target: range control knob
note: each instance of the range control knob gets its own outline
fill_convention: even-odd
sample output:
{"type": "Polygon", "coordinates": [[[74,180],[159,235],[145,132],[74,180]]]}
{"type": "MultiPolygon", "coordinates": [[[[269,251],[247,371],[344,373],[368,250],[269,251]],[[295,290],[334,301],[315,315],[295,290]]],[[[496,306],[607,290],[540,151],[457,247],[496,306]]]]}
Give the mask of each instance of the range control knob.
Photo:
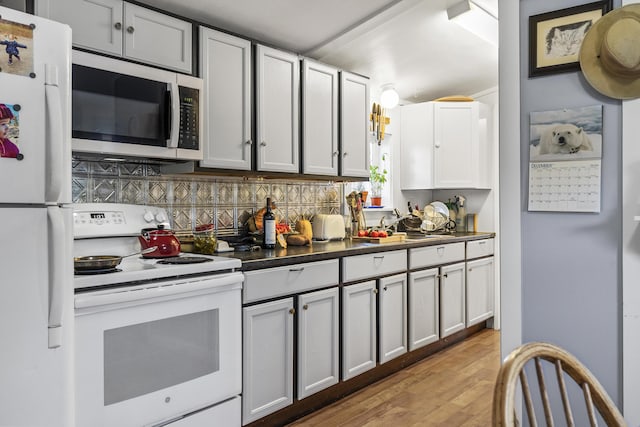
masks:
{"type": "Polygon", "coordinates": [[[148,223],[153,221],[154,220],[154,216],[152,212],[146,211],[143,216],[143,219],[148,223]]]}

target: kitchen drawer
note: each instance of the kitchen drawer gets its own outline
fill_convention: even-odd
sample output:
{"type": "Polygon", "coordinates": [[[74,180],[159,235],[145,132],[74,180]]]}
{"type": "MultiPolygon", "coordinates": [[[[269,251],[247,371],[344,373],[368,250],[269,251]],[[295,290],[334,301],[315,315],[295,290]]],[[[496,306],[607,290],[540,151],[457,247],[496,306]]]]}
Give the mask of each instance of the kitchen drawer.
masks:
{"type": "Polygon", "coordinates": [[[372,278],[393,273],[406,271],[407,267],[407,255],[406,250],[396,250],[371,254],[352,256],[343,258],[343,282],[349,282],[368,278],[372,278]]]}
{"type": "Polygon", "coordinates": [[[409,250],[409,265],[410,269],[429,267],[461,261],[465,261],[465,245],[464,241],[459,243],[454,243],[430,246],[419,248],[414,248],[409,250]]]}
{"type": "Polygon", "coordinates": [[[483,257],[495,254],[494,253],[494,239],[486,239],[482,240],[472,241],[467,242],[466,255],[466,259],[471,259],[483,257]]]}
{"type": "Polygon", "coordinates": [[[339,263],[337,259],[323,261],[297,264],[281,267],[245,272],[245,281],[243,295],[243,302],[248,303],[284,295],[296,294],[310,290],[328,286],[337,285],[339,281],[339,263]]]}

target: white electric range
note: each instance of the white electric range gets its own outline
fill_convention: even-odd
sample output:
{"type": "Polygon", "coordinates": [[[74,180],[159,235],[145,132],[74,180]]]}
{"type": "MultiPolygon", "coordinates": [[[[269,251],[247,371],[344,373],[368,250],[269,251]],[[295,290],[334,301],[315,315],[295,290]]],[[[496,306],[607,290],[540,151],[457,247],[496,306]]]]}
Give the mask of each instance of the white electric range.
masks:
{"type": "MultiPolygon", "coordinates": [[[[76,425],[107,426],[150,426],[217,425],[223,419],[225,426],[241,426],[241,289],[243,281],[240,260],[224,257],[189,254],[180,254],[177,264],[164,264],[165,259],[148,259],[138,255],[125,258],[113,269],[74,276],[76,345],[75,354],[76,384],[76,425]],[[199,262],[182,264],[191,259],[199,262]]],[[[170,227],[167,212],[159,207],[117,204],[75,204],[74,209],[74,256],[107,255],[123,256],[140,251],[139,237],[143,228],[170,227]]]]}

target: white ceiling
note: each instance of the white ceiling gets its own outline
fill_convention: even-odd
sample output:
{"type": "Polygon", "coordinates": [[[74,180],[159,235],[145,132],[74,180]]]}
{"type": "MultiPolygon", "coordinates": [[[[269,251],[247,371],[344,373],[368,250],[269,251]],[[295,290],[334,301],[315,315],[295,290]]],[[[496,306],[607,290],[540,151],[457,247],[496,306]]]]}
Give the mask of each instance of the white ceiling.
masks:
{"type": "MultiPolygon", "coordinates": [[[[446,9],[457,0],[196,0],[141,0],[145,3],[254,40],[296,52],[332,65],[370,77],[372,82],[372,97],[377,98],[379,85],[393,83],[404,101],[421,102],[449,95],[473,95],[498,85],[498,54],[497,47],[475,36],[447,18],[446,9]]],[[[498,0],[473,0],[496,17],[498,0]]]]}

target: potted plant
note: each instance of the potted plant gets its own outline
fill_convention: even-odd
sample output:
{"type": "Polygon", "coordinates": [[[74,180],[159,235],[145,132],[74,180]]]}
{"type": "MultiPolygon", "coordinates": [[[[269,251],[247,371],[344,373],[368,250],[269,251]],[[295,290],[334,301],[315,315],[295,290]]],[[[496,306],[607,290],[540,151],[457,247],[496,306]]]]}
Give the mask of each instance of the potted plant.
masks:
{"type": "MultiPolygon", "coordinates": [[[[371,198],[371,206],[381,206],[382,195],[382,191],[384,186],[387,181],[387,169],[378,165],[370,165],[369,172],[370,170],[371,198]]],[[[384,155],[382,159],[384,161],[384,155]]]]}

